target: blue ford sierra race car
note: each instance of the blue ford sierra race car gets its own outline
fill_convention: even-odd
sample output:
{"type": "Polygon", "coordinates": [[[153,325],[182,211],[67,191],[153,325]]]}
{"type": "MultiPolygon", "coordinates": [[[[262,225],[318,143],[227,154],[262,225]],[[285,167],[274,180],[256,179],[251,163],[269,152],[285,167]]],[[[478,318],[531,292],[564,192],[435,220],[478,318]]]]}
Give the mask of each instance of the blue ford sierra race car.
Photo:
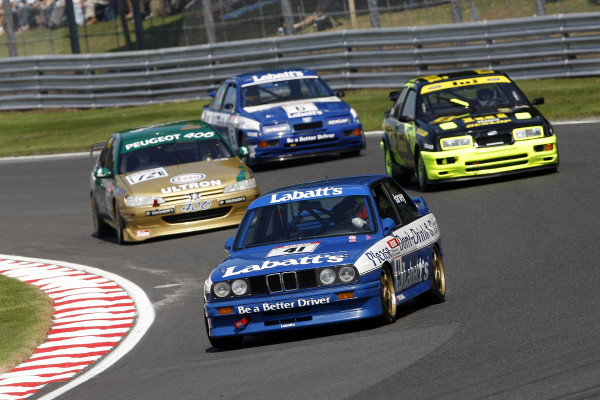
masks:
{"type": "Polygon", "coordinates": [[[285,69],[243,74],[225,80],[217,90],[211,103],[205,107],[201,118],[221,131],[235,149],[246,146],[250,151],[245,161],[250,165],[271,161],[311,156],[327,153],[358,155],[365,146],[364,134],[360,120],[355,110],[339,98],[343,93],[336,94],[315,71],[307,69],[285,69]]]}
{"type": "Polygon", "coordinates": [[[309,182],[286,187],[268,193],[252,202],[245,214],[234,238],[227,239],[225,246],[230,255],[214,269],[205,283],[205,318],[207,334],[214,348],[231,348],[241,345],[243,336],[247,335],[368,318],[378,318],[383,325],[395,322],[397,305],[410,299],[422,300],[426,303],[439,303],[445,300],[446,287],[439,228],[435,217],[422,197],[413,199],[392,179],[384,175],[367,175],[309,182]]]}

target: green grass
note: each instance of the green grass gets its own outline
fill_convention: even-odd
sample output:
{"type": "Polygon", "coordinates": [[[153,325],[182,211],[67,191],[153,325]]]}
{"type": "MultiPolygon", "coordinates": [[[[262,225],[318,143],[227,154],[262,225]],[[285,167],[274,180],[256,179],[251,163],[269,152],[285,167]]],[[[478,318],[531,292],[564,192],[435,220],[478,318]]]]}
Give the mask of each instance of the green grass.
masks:
{"type": "MultiPolygon", "coordinates": [[[[105,141],[112,132],[160,122],[200,118],[203,106],[208,101],[190,101],[138,107],[112,108],[93,110],[61,110],[0,112],[3,129],[0,133],[0,157],[87,151],[93,143],[105,141]]],[[[600,77],[518,81],[519,85],[530,99],[544,97],[546,102],[538,108],[552,121],[600,117],[600,77]]],[[[345,100],[356,109],[360,116],[366,131],[380,130],[384,112],[390,108],[392,104],[388,99],[388,92],[396,88],[346,91],[345,100]]]]}
{"type": "Polygon", "coordinates": [[[31,356],[32,350],[45,341],[46,334],[51,325],[53,310],[52,303],[48,296],[35,286],[20,281],[0,274],[0,374],[8,371],[31,356]]]}

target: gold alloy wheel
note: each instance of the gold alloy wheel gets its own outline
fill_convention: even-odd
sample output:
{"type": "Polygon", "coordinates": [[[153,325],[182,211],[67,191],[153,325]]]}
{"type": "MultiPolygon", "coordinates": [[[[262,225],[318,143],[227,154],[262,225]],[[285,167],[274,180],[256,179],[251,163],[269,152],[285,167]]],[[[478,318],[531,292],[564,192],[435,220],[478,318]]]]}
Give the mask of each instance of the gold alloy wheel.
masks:
{"type": "Polygon", "coordinates": [[[395,294],[394,283],[391,275],[388,268],[383,267],[380,279],[380,284],[382,311],[382,321],[387,324],[393,323],[396,318],[397,305],[395,299],[395,294]]]}
{"type": "Polygon", "coordinates": [[[435,246],[433,254],[433,280],[432,284],[436,286],[440,296],[443,298],[445,296],[446,290],[445,274],[444,269],[442,258],[439,249],[435,246]]]}

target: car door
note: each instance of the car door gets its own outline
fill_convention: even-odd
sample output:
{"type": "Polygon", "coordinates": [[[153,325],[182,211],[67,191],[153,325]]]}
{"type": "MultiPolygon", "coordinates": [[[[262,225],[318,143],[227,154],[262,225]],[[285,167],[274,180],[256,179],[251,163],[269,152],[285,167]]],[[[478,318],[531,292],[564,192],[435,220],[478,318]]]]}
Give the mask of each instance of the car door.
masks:
{"type": "Polygon", "coordinates": [[[116,188],[116,182],[115,184],[117,170],[115,172],[115,148],[116,138],[112,135],[108,140],[100,154],[98,160],[94,173],[95,176],[93,193],[97,204],[99,213],[104,216],[111,217],[113,214],[113,203],[112,199],[116,188]],[[102,174],[101,170],[108,172],[107,174],[102,174]]]}
{"type": "Polygon", "coordinates": [[[212,102],[205,109],[203,113],[202,119],[214,127],[225,137],[226,137],[232,146],[237,149],[237,140],[235,136],[235,129],[232,129],[232,117],[236,110],[237,88],[234,82],[226,82],[219,87],[212,102]]]}
{"type": "Polygon", "coordinates": [[[410,86],[406,86],[402,91],[397,100],[384,121],[383,127],[389,140],[392,153],[397,164],[414,168],[415,163],[413,154],[415,133],[416,101],[417,95],[415,90],[410,86]]]}
{"type": "Polygon", "coordinates": [[[410,287],[420,282],[413,275],[419,261],[420,253],[414,246],[406,245],[405,241],[411,241],[411,226],[419,219],[419,212],[411,198],[391,179],[386,179],[373,186],[371,190],[378,210],[381,218],[391,218],[395,223],[393,234],[389,236],[388,244],[392,251],[393,257],[391,261],[393,269],[394,281],[395,289],[397,293],[410,287]]]}

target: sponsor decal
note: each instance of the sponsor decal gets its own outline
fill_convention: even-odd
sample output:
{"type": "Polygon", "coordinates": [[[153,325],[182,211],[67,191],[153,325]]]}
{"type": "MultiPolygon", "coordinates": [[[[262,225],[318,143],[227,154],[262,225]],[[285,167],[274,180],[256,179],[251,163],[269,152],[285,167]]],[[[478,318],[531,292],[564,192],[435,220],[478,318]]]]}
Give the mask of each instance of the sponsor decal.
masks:
{"type": "Polygon", "coordinates": [[[169,175],[163,167],[159,167],[157,168],[151,169],[132,173],[126,177],[126,180],[132,185],[150,180],[166,177],[169,175]]]}
{"type": "Polygon", "coordinates": [[[399,243],[397,239],[395,237],[387,242],[390,249],[393,249],[399,246],[399,243]]]}
{"type": "Polygon", "coordinates": [[[301,143],[318,141],[323,140],[335,139],[335,134],[331,133],[327,134],[309,135],[305,135],[291,138],[286,138],[286,143],[289,144],[301,143]]]}
{"type": "Polygon", "coordinates": [[[350,236],[349,237],[349,242],[356,242],[357,238],[356,236],[352,235],[350,236]]]}
{"type": "Polygon", "coordinates": [[[304,77],[303,71],[286,71],[279,73],[270,73],[264,74],[259,76],[255,75],[252,76],[252,80],[257,83],[261,82],[277,80],[284,80],[289,79],[300,78],[304,77]]]}
{"type": "MultiPolygon", "coordinates": [[[[193,132],[187,133],[183,136],[179,133],[162,135],[162,136],[156,136],[149,138],[125,144],[125,152],[133,149],[138,149],[156,145],[163,143],[167,143],[176,141],[181,140],[196,139],[201,138],[208,138],[212,137],[216,134],[211,131],[207,132],[193,132]]],[[[155,134],[159,135],[159,133],[155,134]]]]}
{"type": "Polygon", "coordinates": [[[237,270],[238,266],[227,267],[223,276],[223,278],[244,274],[256,271],[260,271],[281,266],[285,267],[297,265],[301,265],[339,263],[343,262],[346,255],[316,255],[312,256],[307,256],[296,259],[288,259],[280,261],[274,261],[266,260],[260,264],[253,264],[237,270]]]}
{"type": "Polygon", "coordinates": [[[212,180],[208,181],[192,182],[176,185],[178,186],[172,186],[164,188],[161,188],[161,193],[166,194],[175,193],[192,189],[199,189],[216,186],[221,186],[222,184],[221,180],[212,180]]]}
{"type": "Polygon", "coordinates": [[[219,204],[222,205],[232,204],[235,203],[247,201],[245,196],[240,196],[242,197],[238,197],[230,199],[219,200],[219,204]]]}
{"type": "Polygon", "coordinates": [[[135,232],[135,236],[139,238],[144,237],[150,237],[151,234],[151,230],[147,229],[143,230],[136,230],[135,232]]]}
{"type": "Polygon", "coordinates": [[[320,243],[321,242],[313,242],[311,243],[293,244],[275,247],[268,253],[266,257],[269,257],[285,255],[303,253],[309,253],[313,252],[320,243]]]}
{"type": "Polygon", "coordinates": [[[508,123],[512,120],[505,114],[501,113],[499,114],[480,117],[474,117],[476,118],[471,117],[463,118],[463,122],[466,124],[466,128],[469,128],[490,125],[508,123]]]}
{"type": "Polygon", "coordinates": [[[296,103],[283,105],[282,107],[286,113],[288,118],[295,118],[315,116],[323,114],[314,103],[310,102],[306,102],[304,103],[296,103]]]}
{"type": "Polygon", "coordinates": [[[398,204],[401,203],[406,203],[406,201],[405,197],[401,194],[397,194],[393,196],[394,201],[398,204]]]}
{"type": "Polygon", "coordinates": [[[279,194],[275,194],[271,195],[271,199],[270,203],[277,203],[286,201],[306,199],[321,197],[341,195],[343,193],[343,189],[338,187],[326,187],[312,190],[300,191],[294,191],[291,193],[279,194]]]}
{"type": "Polygon", "coordinates": [[[199,173],[190,173],[188,174],[184,174],[176,176],[170,179],[171,184],[172,183],[178,184],[187,183],[200,181],[204,179],[205,179],[206,175],[199,173]]]}
{"type": "Polygon", "coordinates": [[[237,306],[237,312],[240,314],[246,314],[254,312],[260,312],[284,310],[288,310],[296,308],[315,306],[322,305],[330,303],[330,297],[319,297],[315,298],[311,297],[306,299],[298,299],[286,301],[281,301],[270,303],[264,303],[250,307],[246,306],[237,306]]]}
{"type": "Polygon", "coordinates": [[[182,207],[182,211],[187,213],[188,212],[194,212],[199,211],[206,210],[210,208],[212,204],[211,200],[206,200],[204,201],[194,202],[186,204],[182,207]]]}
{"type": "Polygon", "coordinates": [[[429,278],[429,263],[423,259],[419,258],[414,266],[411,261],[408,265],[400,259],[394,261],[395,287],[396,292],[401,291],[417,284],[418,283],[425,281],[429,278]]]}
{"type": "Polygon", "coordinates": [[[169,208],[169,209],[156,210],[146,211],[146,216],[154,216],[172,213],[174,213],[174,209],[173,208],[169,208]]]}

